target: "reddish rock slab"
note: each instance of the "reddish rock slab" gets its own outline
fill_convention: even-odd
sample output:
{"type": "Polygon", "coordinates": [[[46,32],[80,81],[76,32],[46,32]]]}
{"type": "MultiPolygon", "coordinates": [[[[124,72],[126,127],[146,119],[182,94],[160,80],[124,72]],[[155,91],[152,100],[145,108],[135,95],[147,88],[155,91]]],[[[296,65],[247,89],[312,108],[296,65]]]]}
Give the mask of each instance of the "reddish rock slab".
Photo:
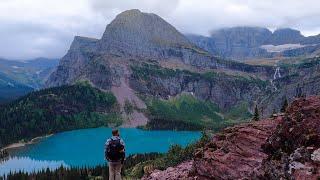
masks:
{"type": "Polygon", "coordinates": [[[142,180],[172,180],[181,179],[190,180],[195,178],[190,177],[191,173],[192,173],[192,169],[194,161],[192,159],[191,161],[187,161],[173,168],[174,167],[170,167],[163,171],[157,170],[156,170],[153,172],[148,176],[143,177],[142,180]]]}
{"type": "Polygon", "coordinates": [[[320,179],[320,97],[316,96],[310,96],[312,97],[296,99],[287,109],[285,113],[279,114],[273,118],[239,125],[225,129],[220,133],[214,135],[210,142],[195,152],[193,161],[187,161],[175,167],[171,167],[163,171],[156,170],[149,176],[145,175],[144,179],[170,180],[177,179],[197,179],[201,180],[214,179],[257,179],[276,180],[281,179],[312,180],[316,180],[320,179]]]}
{"type": "Polygon", "coordinates": [[[263,160],[269,156],[264,153],[261,147],[276,128],[279,123],[279,120],[264,120],[256,122],[244,124],[225,129],[222,133],[215,135],[212,141],[203,149],[196,153],[197,157],[195,158],[194,167],[197,175],[212,179],[231,179],[250,178],[254,171],[259,168],[263,160]]]}

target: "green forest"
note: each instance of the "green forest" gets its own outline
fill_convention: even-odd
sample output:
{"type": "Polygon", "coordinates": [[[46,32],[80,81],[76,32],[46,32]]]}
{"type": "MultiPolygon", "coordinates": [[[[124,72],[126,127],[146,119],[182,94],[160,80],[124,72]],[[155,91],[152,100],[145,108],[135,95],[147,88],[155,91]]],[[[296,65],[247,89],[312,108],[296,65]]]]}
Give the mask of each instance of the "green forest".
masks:
{"type": "Polygon", "coordinates": [[[151,98],[147,99],[147,106],[148,110],[147,113],[150,120],[147,125],[142,128],[149,129],[162,129],[185,130],[201,130],[205,129],[216,130],[216,131],[227,126],[233,125],[240,122],[251,118],[251,114],[247,112],[246,108],[247,104],[241,104],[238,106],[233,107],[230,111],[226,112],[222,112],[217,105],[209,101],[204,101],[200,100],[189,94],[183,94],[176,97],[166,100],[151,98]]]}
{"type": "Polygon", "coordinates": [[[78,83],[78,84],[67,86],[56,87],[33,92],[25,96],[10,103],[6,104],[0,106],[0,147],[19,141],[27,141],[35,137],[58,132],[82,128],[90,128],[102,126],[116,126],[121,124],[122,120],[119,114],[119,108],[115,96],[110,93],[106,93],[92,87],[86,83],[78,83]]]}

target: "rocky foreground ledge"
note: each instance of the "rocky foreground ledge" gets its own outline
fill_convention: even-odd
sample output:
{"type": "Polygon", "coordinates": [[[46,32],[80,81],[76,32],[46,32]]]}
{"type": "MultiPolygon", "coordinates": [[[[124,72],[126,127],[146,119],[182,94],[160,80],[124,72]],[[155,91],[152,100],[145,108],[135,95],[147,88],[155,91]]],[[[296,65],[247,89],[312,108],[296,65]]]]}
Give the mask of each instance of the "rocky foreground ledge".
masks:
{"type": "Polygon", "coordinates": [[[197,150],[193,160],[182,163],[175,167],[170,167],[163,171],[155,170],[150,174],[144,176],[143,179],[155,179],[159,180],[166,179],[262,179],[320,179],[320,97],[313,96],[311,97],[298,99],[294,101],[284,114],[279,114],[271,118],[255,122],[243,124],[226,129],[214,136],[211,141],[202,148],[197,150]]]}

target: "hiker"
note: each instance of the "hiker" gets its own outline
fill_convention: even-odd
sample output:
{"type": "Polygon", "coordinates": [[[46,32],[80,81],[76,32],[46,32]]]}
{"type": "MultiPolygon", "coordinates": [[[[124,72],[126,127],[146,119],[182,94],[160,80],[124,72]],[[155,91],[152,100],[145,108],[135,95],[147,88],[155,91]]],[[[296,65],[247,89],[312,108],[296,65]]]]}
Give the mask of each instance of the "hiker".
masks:
{"type": "Polygon", "coordinates": [[[108,159],[109,165],[109,180],[121,180],[121,169],[124,162],[125,156],[125,145],[124,141],[120,138],[119,130],[118,129],[114,129],[113,131],[112,129],[112,137],[107,140],[105,144],[105,157],[107,161],[108,159]]]}

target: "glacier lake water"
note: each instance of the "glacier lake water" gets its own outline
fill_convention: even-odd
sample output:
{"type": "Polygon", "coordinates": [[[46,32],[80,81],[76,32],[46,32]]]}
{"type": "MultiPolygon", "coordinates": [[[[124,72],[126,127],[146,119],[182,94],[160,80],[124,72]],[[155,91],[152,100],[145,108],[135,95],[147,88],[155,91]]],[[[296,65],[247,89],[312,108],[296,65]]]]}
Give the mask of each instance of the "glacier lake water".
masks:
{"type": "MultiPolygon", "coordinates": [[[[6,174],[12,171],[20,171],[31,172],[40,170],[44,168],[56,169],[62,165],[66,167],[77,166],[93,166],[105,163],[104,158],[104,144],[111,133],[111,128],[96,128],[92,129],[87,129],[77,130],[59,133],[44,139],[37,143],[17,149],[11,151],[11,157],[6,161],[0,163],[0,174],[6,174]]],[[[189,144],[198,140],[201,136],[201,132],[185,131],[148,131],[132,128],[120,128],[120,134],[126,144],[126,151],[127,155],[139,153],[158,152],[162,153],[167,152],[170,146],[176,144],[182,145],[184,147],[189,144]]]]}

